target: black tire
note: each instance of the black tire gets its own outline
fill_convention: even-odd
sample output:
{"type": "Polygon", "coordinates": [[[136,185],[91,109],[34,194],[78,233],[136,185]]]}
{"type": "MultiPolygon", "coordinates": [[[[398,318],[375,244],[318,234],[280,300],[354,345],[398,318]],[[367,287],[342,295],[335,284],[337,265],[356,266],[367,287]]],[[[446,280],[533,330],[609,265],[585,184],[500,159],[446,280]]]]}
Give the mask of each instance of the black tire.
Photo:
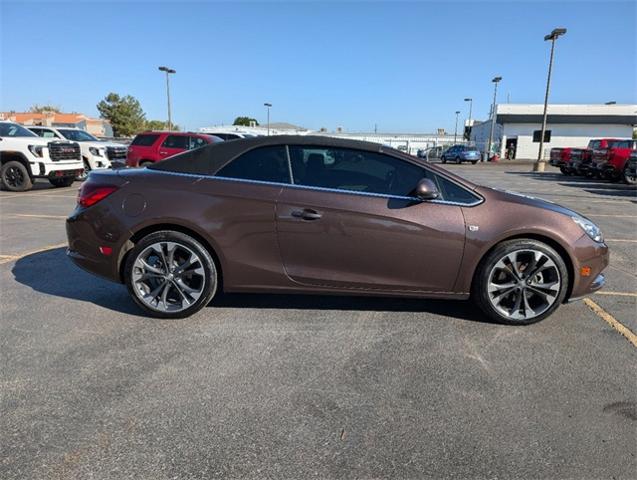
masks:
{"type": "Polygon", "coordinates": [[[446,164],[446,159],[443,155],[443,157],[441,157],[441,162],[442,164],[446,164]]]}
{"type": "Polygon", "coordinates": [[[83,171],[80,175],[76,176],[76,180],[79,181],[83,181],[87,179],[89,173],[90,173],[91,169],[90,165],[86,157],[83,161],[83,171]]]}
{"type": "Polygon", "coordinates": [[[569,177],[570,173],[564,166],[560,166],[559,168],[562,174],[563,174],[569,177]]]}
{"type": "MultiPolygon", "coordinates": [[[[564,301],[569,283],[569,275],[564,259],[552,248],[546,244],[532,239],[516,239],[500,243],[484,257],[477,268],[472,286],[471,298],[490,320],[500,323],[512,325],[526,325],[538,322],[551,315],[564,301]],[[508,255],[521,251],[522,255],[526,255],[529,250],[539,252],[550,259],[555,267],[550,268],[559,273],[559,290],[552,297],[553,303],[538,315],[515,319],[504,314],[495,308],[489,296],[489,276],[501,259],[508,255]]],[[[526,296],[526,291],[519,292],[510,292],[513,296],[517,295],[526,296]]],[[[519,285],[528,284],[530,280],[522,278],[519,285]]],[[[501,297],[506,300],[507,295],[501,297]]],[[[513,306],[511,313],[515,310],[513,306]]],[[[528,262],[525,268],[529,266],[528,262]]]]}
{"type": "Polygon", "coordinates": [[[153,164],[154,162],[148,160],[144,160],[140,162],[139,163],[139,167],[142,168],[146,167],[153,164]]]}
{"type": "Polygon", "coordinates": [[[50,178],[49,181],[54,187],[59,188],[65,187],[69,187],[74,183],[75,179],[74,177],[63,177],[59,178],[50,178]]]}
{"type": "Polygon", "coordinates": [[[0,186],[4,189],[9,191],[18,192],[26,191],[31,189],[33,185],[28,170],[21,162],[14,160],[4,162],[0,168],[0,186]]]}
{"type": "MultiPolygon", "coordinates": [[[[124,279],[130,295],[137,305],[149,315],[158,318],[173,319],[184,318],[194,314],[206,306],[212,299],[217,292],[220,278],[217,267],[210,253],[200,242],[188,235],[175,231],[166,230],[149,234],[137,243],[133,249],[127,254],[124,270],[124,279]],[[195,253],[204,271],[202,278],[203,284],[199,298],[188,307],[178,311],[162,311],[152,308],[141,299],[135,289],[133,277],[136,261],[151,245],[165,242],[170,242],[185,247],[195,253]]],[[[168,289],[176,290],[177,285],[171,279],[167,280],[165,276],[161,281],[167,283],[171,282],[175,285],[169,285],[168,289]]],[[[173,295],[177,298],[175,294],[173,290],[173,295]]]]}
{"type": "Polygon", "coordinates": [[[470,162],[472,163],[470,164],[474,165],[479,161],[475,160],[470,162]]]}
{"type": "Polygon", "coordinates": [[[460,157],[456,157],[455,160],[456,164],[460,164],[462,163],[460,157]]]}
{"type": "Polygon", "coordinates": [[[623,173],[623,179],[626,184],[631,185],[636,185],[637,183],[637,176],[630,173],[630,169],[628,163],[629,162],[627,162],[624,168],[623,173]]]}

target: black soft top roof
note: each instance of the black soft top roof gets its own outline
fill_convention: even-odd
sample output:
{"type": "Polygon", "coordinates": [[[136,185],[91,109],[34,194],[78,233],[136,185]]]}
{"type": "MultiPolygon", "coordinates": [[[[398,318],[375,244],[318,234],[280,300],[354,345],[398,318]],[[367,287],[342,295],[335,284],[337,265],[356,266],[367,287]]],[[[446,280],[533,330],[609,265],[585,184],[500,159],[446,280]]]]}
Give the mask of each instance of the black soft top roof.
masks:
{"type": "Polygon", "coordinates": [[[242,154],[253,149],[267,146],[288,145],[307,145],[321,147],[350,148],[374,152],[380,152],[384,150],[387,153],[397,152],[392,148],[384,147],[381,144],[347,139],[319,136],[277,135],[252,138],[245,138],[215,143],[195,150],[185,152],[149,166],[148,169],[161,170],[182,173],[213,175],[225,165],[242,154]]]}

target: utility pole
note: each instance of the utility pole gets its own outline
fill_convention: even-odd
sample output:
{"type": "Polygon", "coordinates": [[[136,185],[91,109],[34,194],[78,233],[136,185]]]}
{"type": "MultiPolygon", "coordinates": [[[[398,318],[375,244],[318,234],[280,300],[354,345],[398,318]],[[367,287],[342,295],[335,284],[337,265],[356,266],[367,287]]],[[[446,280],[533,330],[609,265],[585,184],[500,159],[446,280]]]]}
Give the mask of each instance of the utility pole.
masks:
{"type": "Polygon", "coordinates": [[[160,66],[158,69],[166,74],[166,82],[167,100],[168,122],[168,131],[172,130],[171,106],[170,96],[169,74],[175,74],[176,70],[170,68],[165,66],[160,66]]]}
{"type": "Polygon", "coordinates": [[[265,102],[264,105],[267,109],[267,136],[270,136],[270,108],[273,106],[271,105],[273,104],[265,102]]]}
{"type": "Polygon", "coordinates": [[[546,41],[551,40],[551,45],[550,58],[548,71],[546,88],[544,104],[543,117],[538,155],[537,161],[534,165],[534,172],[544,172],[546,163],[543,159],[543,153],[544,139],[547,121],[547,111],[550,88],[550,84],[554,54],[555,42],[559,36],[564,35],[568,31],[564,28],[555,28],[550,34],[545,36],[544,39],[546,41]]]}
{"type": "Polygon", "coordinates": [[[492,79],[492,81],[494,84],[494,94],[492,106],[492,118],[489,137],[488,143],[487,154],[487,161],[488,161],[492,146],[494,130],[496,121],[496,111],[497,89],[498,84],[502,79],[503,77],[497,76],[492,79]]]}
{"type": "Polygon", "coordinates": [[[455,112],[456,116],[455,123],[454,140],[454,145],[456,144],[457,140],[457,132],[458,122],[458,118],[460,111],[457,111],[455,112]]]}
{"type": "MultiPolygon", "coordinates": [[[[465,98],[464,100],[465,102],[469,102],[469,111],[468,124],[469,132],[471,131],[472,125],[471,120],[472,122],[472,102],[473,102],[472,98],[465,98]]],[[[467,138],[467,141],[471,140],[470,139],[470,135],[469,133],[469,138],[467,138]]]]}

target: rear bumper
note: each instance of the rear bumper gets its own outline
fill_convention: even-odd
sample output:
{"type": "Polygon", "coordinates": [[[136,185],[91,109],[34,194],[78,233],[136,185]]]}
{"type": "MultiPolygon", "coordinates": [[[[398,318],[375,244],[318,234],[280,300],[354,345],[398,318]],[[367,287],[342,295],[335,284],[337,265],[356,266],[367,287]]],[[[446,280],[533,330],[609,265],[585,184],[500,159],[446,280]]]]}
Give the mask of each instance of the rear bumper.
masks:
{"type": "Polygon", "coordinates": [[[106,208],[97,205],[86,210],[76,210],[66,219],[66,230],[68,242],[67,256],[77,265],[86,271],[115,282],[121,282],[119,271],[119,265],[121,253],[128,237],[128,231],[124,229],[114,216],[109,214],[106,208]],[[109,247],[112,253],[108,256],[100,252],[100,247],[109,247]],[[120,235],[114,232],[125,232],[120,235]]]}

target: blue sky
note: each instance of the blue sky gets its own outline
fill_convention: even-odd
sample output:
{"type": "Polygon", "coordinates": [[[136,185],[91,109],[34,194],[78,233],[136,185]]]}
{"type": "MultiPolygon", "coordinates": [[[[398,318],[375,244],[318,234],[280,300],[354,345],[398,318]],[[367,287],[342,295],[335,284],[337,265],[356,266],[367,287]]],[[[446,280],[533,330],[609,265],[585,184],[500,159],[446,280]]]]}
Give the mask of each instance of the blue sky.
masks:
{"type": "Polygon", "coordinates": [[[238,115],[249,115],[265,122],[264,101],[273,102],[272,121],[285,121],[312,128],[343,126],[347,131],[371,131],[377,123],[379,131],[431,132],[440,127],[452,132],[456,110],[462,110],[461,119],[468,114],[464,97],[474,97],[474,118],[486,118],[491,100],[493,75],[502,75],[499,102],[542,103],[550,45],[542,37],[556,26],[568,27],[568,33],[558,41],[551,97],[553,103],[594,103],[612,100],[622,103],[637,103],[636,76],[636,2],[361,2],[229,3],[207,2],[75,2],[61,3],[9,2],[0,0],[0,110],[24,110],[34,103],[53,103],[67,110],[97,115],[95,104],[110,91],[137,96],[150,120],[166,118],[164,79],[156,67],[165,63],[178,71],[172,78],[173,121],[189,129],[230,122],[238,115]]]}

